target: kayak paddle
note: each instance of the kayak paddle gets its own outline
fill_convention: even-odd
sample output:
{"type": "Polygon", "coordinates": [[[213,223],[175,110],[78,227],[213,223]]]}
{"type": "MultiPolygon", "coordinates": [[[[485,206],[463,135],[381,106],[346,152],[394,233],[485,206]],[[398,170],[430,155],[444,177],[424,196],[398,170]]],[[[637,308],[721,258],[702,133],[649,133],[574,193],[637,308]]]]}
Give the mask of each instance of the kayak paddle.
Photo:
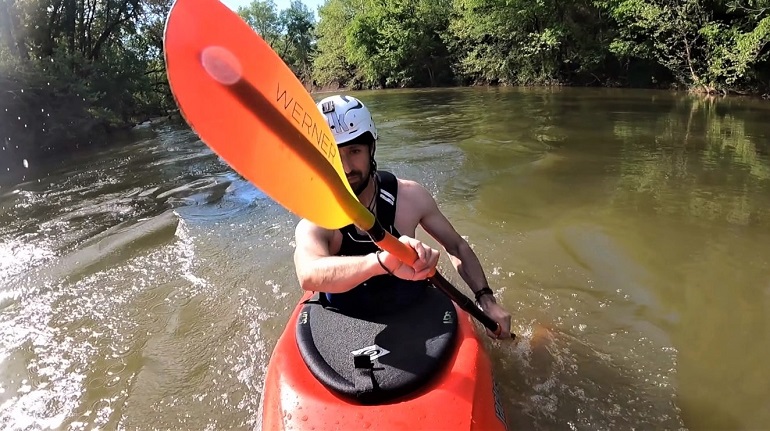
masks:
{"type": "MultiPolygon", "coordinates": [[[[336,229],[353,224],[366,231],[379,247],[395,255],[403,262],[412,263],[417,259],[416,252],[383,229],[371,212],[359,202],[348,183],[335,142],[325,118],[317,108],[315,102],[299,80],[273,49],[234,12],[217,0],[176,0],[167,19],[164,37],[164,52],[169,84],[183,117],[200,138],[232,168],[289,211],[326,229],[336,229]]],[[[501,327],[434,269],[434,273],[428,280],[496,335],[500,335],[501,327]]]]}

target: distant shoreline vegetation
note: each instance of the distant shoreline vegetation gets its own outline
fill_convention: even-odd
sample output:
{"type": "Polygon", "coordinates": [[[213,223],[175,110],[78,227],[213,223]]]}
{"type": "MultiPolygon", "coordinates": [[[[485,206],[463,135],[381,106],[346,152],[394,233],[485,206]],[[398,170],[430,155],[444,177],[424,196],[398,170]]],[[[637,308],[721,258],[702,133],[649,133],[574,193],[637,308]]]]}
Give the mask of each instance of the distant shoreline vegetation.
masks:
{"type": "MultiPolygon", "coordinates": [[[[238,10],[240,16],[273,47],[311,91],[478,85],[627,87],[687,90],[710,95],[737,94],[770,98],[770,0],[699,1],[695,0],[545,0],[329,0],[317,10],[320,20],[301,0],[280,11],[272,0],[257,0],[238,10]]],[[[14,166],[22,166],[16,158],[34,158],[88,147],[110,145],[110,134],[157,117],[168,117],[177,110],[166,80],[162,49],[165,19],[172,3],[168,0],[96,0],[88,3],[71,0],[0,0],[0,126],[5,153],[2,158],[14,166]]]]}

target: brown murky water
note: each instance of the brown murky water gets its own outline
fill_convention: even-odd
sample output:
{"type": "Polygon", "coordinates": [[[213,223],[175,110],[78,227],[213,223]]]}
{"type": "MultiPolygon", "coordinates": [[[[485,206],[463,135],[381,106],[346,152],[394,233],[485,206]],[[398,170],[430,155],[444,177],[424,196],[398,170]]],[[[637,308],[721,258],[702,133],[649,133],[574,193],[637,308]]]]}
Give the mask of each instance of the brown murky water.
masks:
{"type": "MultiPolygon", "coordinates": [[[[378,157],[380,167],[424,183],[478,254],[500,299],[514,315],[514,327],[524,340],[517,345],[487,342],[517,429],[757,429],[770,427],[770,372],[764,362],[770,351],[770,170],[770,104],[736,99],[708,100],[659,92],[569,89],[456,89],[446,90],[368,92],[358,94],[372,109],[381,132],[378,157]],[[540,327],[552,328],[541,349],[530,350],[530,336],[540,327]]],[[[290,263],[295,218],[233,173],[188,131],[167,126],[139,132],[133,143],[113,150],[73,157],[56,166],[29,166],[24,184],[4,182],[0,188],[0,427],[4,429],[245,429],[254,425],[264,370],[274,344],[300,294],[290,263]]],[[[460,280],[445,260],[443,273],[462,287],[460,280]]],[[[0,170],[14,162],[0,153],[0,170]]]]}

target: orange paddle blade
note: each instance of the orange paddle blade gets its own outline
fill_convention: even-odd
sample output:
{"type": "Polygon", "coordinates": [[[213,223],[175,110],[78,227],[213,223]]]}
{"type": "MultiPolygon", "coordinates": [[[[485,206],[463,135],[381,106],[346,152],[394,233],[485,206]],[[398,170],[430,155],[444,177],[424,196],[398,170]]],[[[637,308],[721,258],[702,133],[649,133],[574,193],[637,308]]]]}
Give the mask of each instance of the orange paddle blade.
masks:
{"type": "Polygon", "coordinates": [[[198,136],[235,170],[288,210],[325,228],[336,229],[353,223],[366,230],[374,224],[374,216],[357,200],[346,179],[336,144],[325,118],[316,107],[315,102],[289,68],[261,37],[256,34],[239,16],[217,0],[177,0],[173,5],[166,24],[164,39],[165,58],[169,83],[182,115],[198,136]]]}

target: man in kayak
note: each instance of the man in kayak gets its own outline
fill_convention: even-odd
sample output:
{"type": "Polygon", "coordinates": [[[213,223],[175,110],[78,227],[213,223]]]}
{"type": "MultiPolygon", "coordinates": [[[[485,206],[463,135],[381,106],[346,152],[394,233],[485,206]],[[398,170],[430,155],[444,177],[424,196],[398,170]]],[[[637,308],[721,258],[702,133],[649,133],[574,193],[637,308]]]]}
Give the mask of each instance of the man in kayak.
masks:
{"type": "Polygon", "coordinates": [[[355,97],[335,95],[325,98],[316,105],[326,117],[336,141],[348,182],[361,203],[370,209],[384,228],[416,251],[418,258],[414,264],[405,264],[386,251],[381,251],[366,234],[353,225],[337,230],[327,230],[303,218],[297,226],[295,233],[296,248],[294,258],[296,271],[301,287],[309,291],[323,292],[325,301],[330,305],[346,312],[368,315],[405,306],[419,297],[420,289],[428,288],[427,277],[438,261],[440,252],[415,238],[416,228],[420,226],[443,246],[460,275],[473,291],[477,302],[489,316],[500,324],[502,337],[507,337],[510,332],[511,315],[496,302],[477,256],[442,213],[430,193],[421,185],[413,181],[397,178],[389,172],[378,170],[374,156],[378,134],[369,110],[355,97]]]}

